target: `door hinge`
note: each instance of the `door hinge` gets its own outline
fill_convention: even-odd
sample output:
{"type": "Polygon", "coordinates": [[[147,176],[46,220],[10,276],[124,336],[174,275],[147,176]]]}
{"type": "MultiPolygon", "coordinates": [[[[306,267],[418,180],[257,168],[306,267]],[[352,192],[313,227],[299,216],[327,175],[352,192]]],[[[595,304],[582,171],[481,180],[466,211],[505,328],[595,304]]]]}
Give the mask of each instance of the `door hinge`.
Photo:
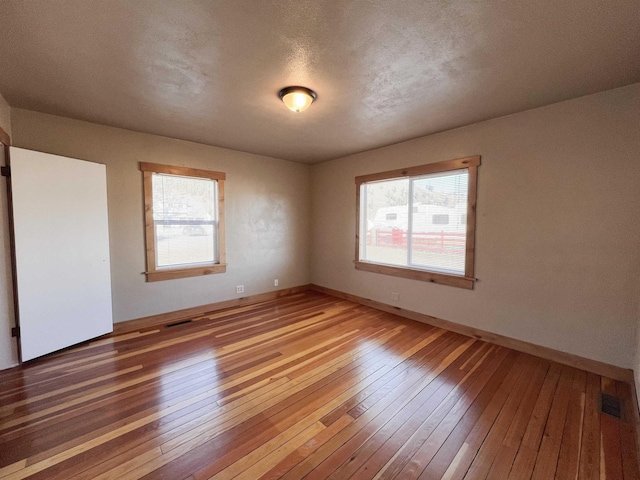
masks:
{"type": "Polygon", "coordinates": [[[11,330],[11,336],[14,337],[20,337],[20,327],[13,327],[11,330]]]}
{"type": "Polygon", "coordinates": [[[4,166],[0,167],[0,174],[5,177],[10,177],[11,175],[11,171],[10,166],[4,166]]]}

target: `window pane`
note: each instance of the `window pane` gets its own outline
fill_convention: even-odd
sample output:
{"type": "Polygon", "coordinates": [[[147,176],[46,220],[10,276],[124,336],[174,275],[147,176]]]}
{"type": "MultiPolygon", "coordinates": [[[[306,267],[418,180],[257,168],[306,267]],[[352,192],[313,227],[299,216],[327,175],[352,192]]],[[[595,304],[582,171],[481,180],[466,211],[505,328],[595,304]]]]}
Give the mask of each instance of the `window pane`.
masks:
{"type": "Polygon", "coordinates": [[[465,266],[466,225],[468,181],[468,170],[458,170],[449,172],[428,175],[412,179],[414,213],[411,224],[411,266],[436,271],[448,272],[463,275],[465,266]]]}
{"type": "Polygon", "coordinates": [[[361,210],[361,238],[360,259],[372,262],[394,265],[407,266],[407,232],[409,217],[409,179],[398,179],[394,180],[368,183],[362,185],[361,196],[362,201],[361,210]]]}
{"type": "Polygon", "coordinates": [[[158,174],[153,173],[152,178],[153,202],[153,214],[156,237],[156,263],[157,267],[217,262],[217,182],[207,179],[158,174]]]}
{"type": "Polygon", "coordinates": [[[447,214],[436,214],[432,216],[432,223],[435,225],[445,225],[449,224],[449,215],[447,214]]]}
{"type": "Polygon", "coordinates": [[[468,173],[467,169],[415,177],[367,183],[362,185],[360,260],[391,265],[406,266],[439,272],[464,275],[465,264],[468,173]]]}

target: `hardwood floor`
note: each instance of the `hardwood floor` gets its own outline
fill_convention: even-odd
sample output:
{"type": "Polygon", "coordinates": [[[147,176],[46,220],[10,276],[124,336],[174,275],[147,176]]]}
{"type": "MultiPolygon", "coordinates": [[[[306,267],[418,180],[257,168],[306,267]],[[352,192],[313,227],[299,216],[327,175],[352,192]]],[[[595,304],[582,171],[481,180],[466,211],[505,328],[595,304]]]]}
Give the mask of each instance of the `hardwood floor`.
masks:
{"type": "Polygon", "coordinates": [[[174,327],[150,329],[95,341],[0,374],[0,478],[69,479],[259,479],[333,478],[466,479],[639,479],[630,387],[626,384],[318,293],[309,291],[261,304],[220,311],[174,327]],[[624,419],[620,420],[598,412],[600,391],[623,398],[624,419]]]}

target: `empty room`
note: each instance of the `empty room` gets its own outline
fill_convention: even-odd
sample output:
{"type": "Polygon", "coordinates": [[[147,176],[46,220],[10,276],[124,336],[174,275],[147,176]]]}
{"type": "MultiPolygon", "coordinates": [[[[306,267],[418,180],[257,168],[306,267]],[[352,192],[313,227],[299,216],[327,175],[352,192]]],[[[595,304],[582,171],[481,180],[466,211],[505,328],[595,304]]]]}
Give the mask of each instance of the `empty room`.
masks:
{"type": "Polygon", "coordinates": [[[0,480],[13,479],[469,479],[640,479],[640,22],[639,0],[440,1],[298,0],[0,0],[0,346],[0,480]]]}

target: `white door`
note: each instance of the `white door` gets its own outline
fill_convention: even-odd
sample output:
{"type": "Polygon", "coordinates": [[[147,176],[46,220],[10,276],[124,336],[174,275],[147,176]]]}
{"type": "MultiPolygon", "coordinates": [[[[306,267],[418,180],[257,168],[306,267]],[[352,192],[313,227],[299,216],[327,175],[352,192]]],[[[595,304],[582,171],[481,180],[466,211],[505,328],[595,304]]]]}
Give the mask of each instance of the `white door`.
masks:
{"type": "Polygon", "coordinates": [[[21,361],[26,361],[98,336],[111,332],[113,328],[112,314],[106,182],[106,167],[100,164],[12,147],[10,155],[17,284],[18,312],[20,331],[21,361]]]}

